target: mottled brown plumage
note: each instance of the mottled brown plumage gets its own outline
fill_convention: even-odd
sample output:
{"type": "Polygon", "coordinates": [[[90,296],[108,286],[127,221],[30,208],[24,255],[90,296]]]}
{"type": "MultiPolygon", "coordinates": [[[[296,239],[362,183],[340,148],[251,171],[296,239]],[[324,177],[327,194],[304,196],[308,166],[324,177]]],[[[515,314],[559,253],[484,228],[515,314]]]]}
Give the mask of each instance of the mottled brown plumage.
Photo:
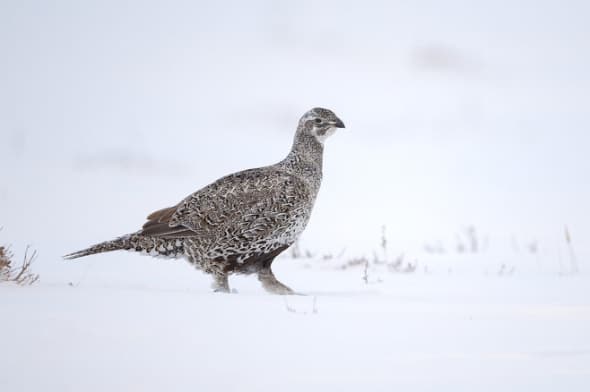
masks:
{"type": "Polygon", "coordinates": [[[226,176],[193,193],[175,206],[158,210],[150,214],[141,230],[66,256],[70,259],[113,250],[133,250],[164,257],[185,257],[198,268],[213,275],[215,289],[219,291],[229,291],[227,276],[232,273],[257,273],[265,289],[274,293],[285,294],[292,293],[291,289],[279,282],[272,273],[271,264],[275,257],[294,243],[307,224],[321,183],[323,146],[324,140],[338,128],[344,128],[343,122],[327,109],[315,108],[305,114],[299,122],[292,149],[284,160],[274,165],[243,171],[226,176]]]}

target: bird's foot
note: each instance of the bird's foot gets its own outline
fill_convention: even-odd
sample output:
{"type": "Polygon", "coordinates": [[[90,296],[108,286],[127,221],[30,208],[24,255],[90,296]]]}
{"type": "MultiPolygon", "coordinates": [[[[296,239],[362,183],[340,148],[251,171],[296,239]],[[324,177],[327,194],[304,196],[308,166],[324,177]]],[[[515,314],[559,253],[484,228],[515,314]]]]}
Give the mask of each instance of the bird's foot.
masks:
{"type": "Polygon", "coordinates": [[[259,281],[261,282],[263,287],[268,293],[280,295],[296,295],[297,293],[293,290],[287,286],[276,279],[270,268],[259,271],[258,276],[259,281]]]}
{"type": "Polygon", "coordinates": [[[213,290],[214,293],[236,294],[240,293],[238,291],[238,290],[233,288],[231,289],[228,287],[214,287],[213,290]]]}
{"type": "Polygon", "coordinates": [[[263,287],[268,293],[280,295],[296,295],[299,293],[297,293],[293,290],[287,286],[277,281],[267,284],[266,285],[263,281],[263,287]]]}
{"type": "Polygon", "coordinates": [[[212,276],[214,279],[212,287],[213,288],[213,292],[220,293],[231,293],[230,287],[229,286],[228,279],[227,275],[216,274],[212,276]]]}

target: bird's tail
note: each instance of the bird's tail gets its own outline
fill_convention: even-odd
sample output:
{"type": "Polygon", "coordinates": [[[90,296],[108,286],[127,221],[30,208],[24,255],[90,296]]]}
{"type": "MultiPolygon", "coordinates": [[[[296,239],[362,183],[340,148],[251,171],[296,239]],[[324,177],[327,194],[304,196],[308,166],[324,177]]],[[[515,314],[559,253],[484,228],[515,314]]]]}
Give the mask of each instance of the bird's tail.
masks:
{"type": "Polygon", "coordinates": [[[134,247],[130,243],[131,235],[126,235],[110,241],[106,241],[92,246],[88,248],[63,256],[64,259],[69,260],[91,255],[101,253],[113,251],[118,250],[128,250],[134,247]]]}

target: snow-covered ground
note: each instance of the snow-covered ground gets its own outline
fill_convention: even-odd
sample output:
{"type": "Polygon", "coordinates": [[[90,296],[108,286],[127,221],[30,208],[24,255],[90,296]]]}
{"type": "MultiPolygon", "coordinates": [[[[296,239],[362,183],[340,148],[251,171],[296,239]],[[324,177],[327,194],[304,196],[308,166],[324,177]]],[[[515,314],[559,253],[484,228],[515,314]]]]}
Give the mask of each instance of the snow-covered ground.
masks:
{"type": "Polygon", "coordinates": [[[85,278],[73,286],[42,284],[27,288],[0,285],[0,308],[2,312],[1,391],[78,391],[177,390],[238,391],[365,390],[388,391],[395,390],[510,391],[586,391],[590,382],[590,279],[586,276],[524,277],[429,275],[419,272],[408,274],[376,273],[364,284],[362,268],[337,271],[330,268],[334,261],[318,262],[323,268],[305,268],[303,261],[284,258],[277,262],[277,273],[287,283],[309,295],[286,297],[264,295],[254,279],[233,279],[232,284],[240,293],[223,295],[208,292],[206,279],[183,264],[159,265],[146,259],[147,270],[142,278],[106,277],[98,260],[93,263],[85,278]]]}
{"type": "Polygon", "coordinates": [[[18,258],[28,243],[40,253],[34,265],[42,280],[30,288],[0,284],[0,391],[127,390],[261,390],[280,389],[406,390],[590,390],[590,128],[590,52],[588,37],[588,1],[421,1],[417,2],[269,1],[182,2],[132,1],[51,2],[27,0],[0,3],[0,244],[11,243],[18,258]],[[275,266],[281,279],[309,296],[283,298],[264,295],[253,278],[236,278],[237,295],[209,294],[207,279],[182,262],[169,262],[121,252],[65,263],[62,254],[138,229],[149,212],[175,203],[191,192],[229,172],[276,162],[287,153],[298,116],[315,105],[333,109],[348,127],[327,141],[322,189],[300,247],[315,257],[292,259],[286,254],[275,266]],[[384,226],[387,245],[381,247],[384,226]]]}

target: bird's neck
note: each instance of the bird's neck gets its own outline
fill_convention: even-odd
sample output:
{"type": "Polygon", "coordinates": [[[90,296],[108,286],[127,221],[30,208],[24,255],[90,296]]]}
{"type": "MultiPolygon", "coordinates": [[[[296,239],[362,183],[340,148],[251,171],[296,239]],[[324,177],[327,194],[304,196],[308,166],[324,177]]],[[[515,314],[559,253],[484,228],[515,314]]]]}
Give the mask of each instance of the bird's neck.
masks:
{"type": "Polygon", "coordinates": [[[312,135],[307,131],[301,127],[297,130],[291,150],[287,156],[280,164],[285,170],[304,179],[305,180],[312,183],[313,187],[319,188],[319,184],[321,181],[322,173],[323,145],[312,135]]]}

